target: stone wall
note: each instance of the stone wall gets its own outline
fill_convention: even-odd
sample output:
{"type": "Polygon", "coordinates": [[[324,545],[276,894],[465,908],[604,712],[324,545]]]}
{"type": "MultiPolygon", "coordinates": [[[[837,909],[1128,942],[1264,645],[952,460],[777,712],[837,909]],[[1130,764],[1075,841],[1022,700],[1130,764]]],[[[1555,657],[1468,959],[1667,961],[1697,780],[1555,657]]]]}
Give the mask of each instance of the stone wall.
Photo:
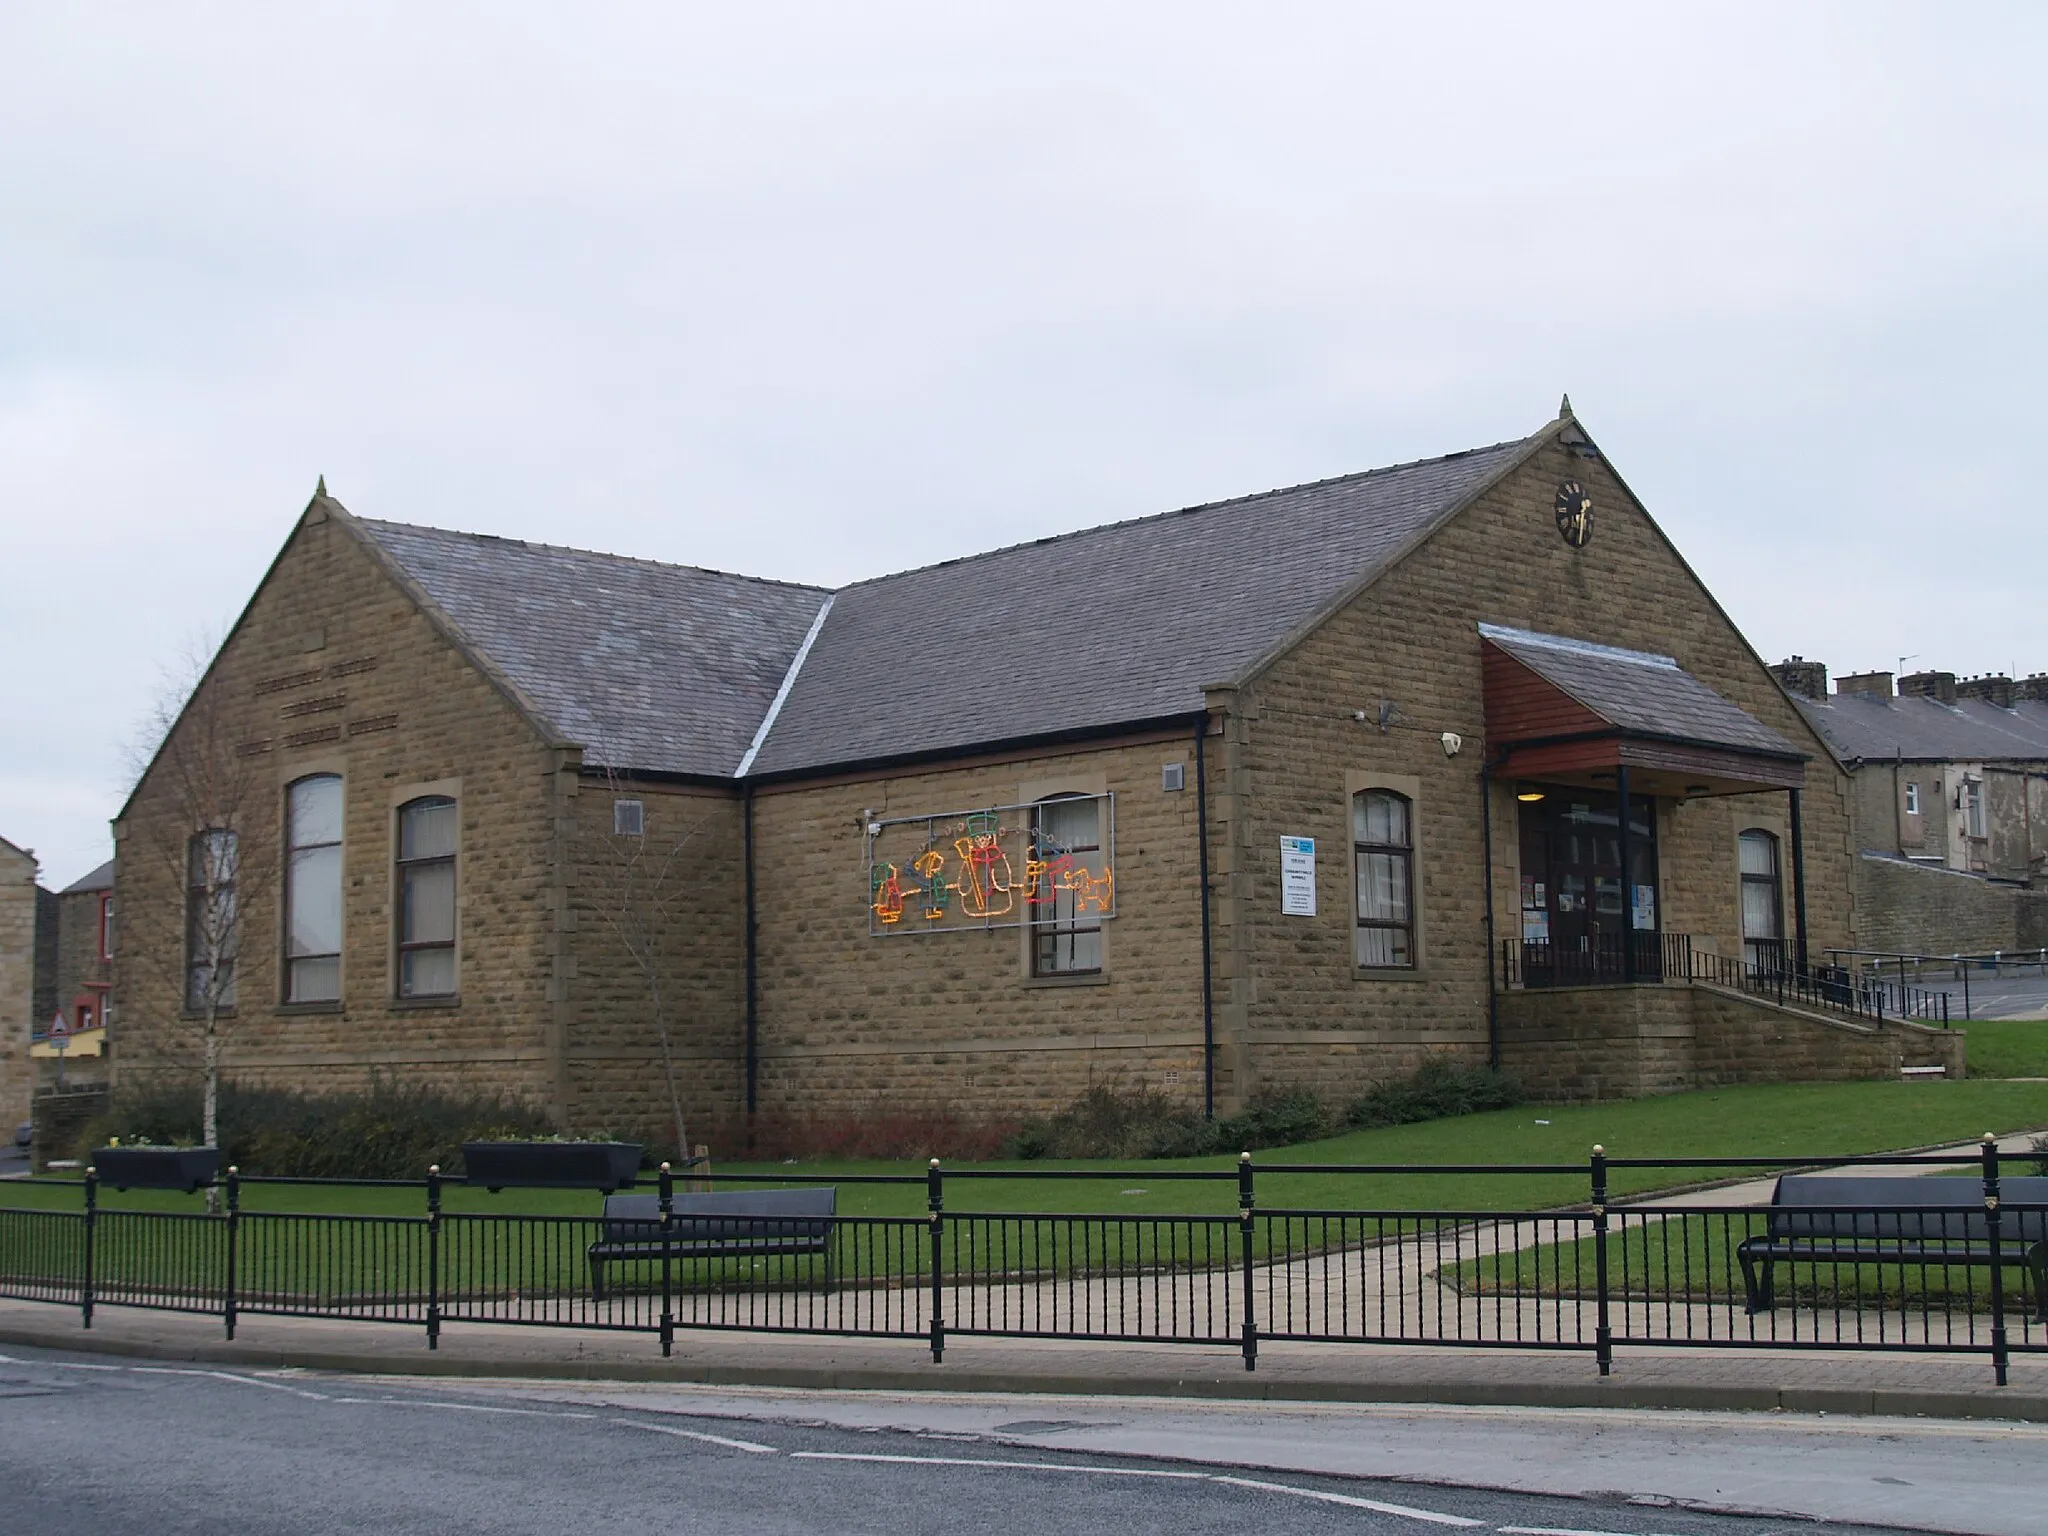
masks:
{"type": "MultiPolygon", "coordinates": [[[[1225,1052],[1248,1067],[1241,1086],[1304,1084],[1342,1095],[1408,1069],[1427,1051],[1485,1059],[1488,976],[1502,938],[1518,937],[1519,844],[1511,786],[1490,788],[1495,920],[1489,945],[1482,774],[1488,757],[1477,622],[1500,623],[1673,655],[1686,670],[1812,754],[1803,801],[1811,945],[1847,944],[1851,927],[1848,780],[1794,704],[1607,466],[1553,446],[1488,492],[1225,703],[1231,708],[1222,811],[1230,836],[1218,873],[1225,1052]],[[1378,779],[1412,786],[1417,816],[1419,964],[1410,975],[1359,971],[1354,965],[1349,792],[1378,779]],[[1281,916],[1279,838],[1313,836],[1318,849],[1318,916],[1281,916]],[[1576,551],[1559,538],[1552,509],[1557,484],[1575,477],[1595,499],[1596,536],[1576,551]],[[1463,738],[1460,753],[1447,757],[1439,739],[1447,731],[1463,738]],[[1393,707],[1387,729],[1379,726],[1383,700],[1393,707]]],[[[1740,952],[1738,834],[1751,826],[1789,835],[1787,796],[1777,793],[1658,802],[1662,926],[1719,953],[1740,952]]],[[[1788,856],[1785,931],[1792,931],[1788,856]]]]}
{"type": "Polygon", "coordinates": [[[106,1110],[109,1100],[109,1090],[104,1084],[62,1091],[48,1090],[38,1093],[34,1101],[32,1159],[34,1171],[45,1172],[51,1159],[76,1158],[82,1150],[77,1143],[87,1124],[106,1110]]]}
{"type": "Polygon", "coordinates": [[[560,755],[385,573],[340,515],[314,502],[213,664],[176,734],[117,825],[119,934],[114,974],[120,1040],[116,1080],[196,1077],[201,1032],[182,1006],[183,850],[194,827],[174,770],[180,756],[248,766],[237,1005],[224,1033],[223,1071],[231,1080],[320,1091],[362,1089],[375,1074],[461,1093],[503,1093],[564,1108],[552,964],[557,915],[555,781],[560,755]],[[338,1004],[285,1005],[277,844],[286,787],[305,774],[341,773],[345,798],[343,996],[338,1004]],[[459,997],[418,1002],[396,997],[394,848],[398,805],[424,793],[452,794],[461,804],[458,861],[459,997]]]}
{"type": "Polygon", "coordinates": [[[1566,1102],[1620,1098],[1714,1086],[1780,1082],[1897,1079],[1903,1066],[1941,1066],[1950,1079],[1965,1075],[1964,1034],[1890,1020],[1872,1026],[1787,1008],[1716,986],[1677,985],[1543,989],[1502,994],[1502,1063],[1537,1100],[1566,1102]]]}
{"type": "Polygon", "coordinates": [[[62,1007],[69,1016],[73,1003],[91,987],[111,984],[111,965],[101,956],[101,901],[106,892],[90,890],[57,895],[58,929],[53,1008],[62,1007]]]}
{"type": "Polygon", "coordinates": [[[799,786],[761,788],[756,798],[761,1109],[770,1116],[795,1118],[952,1111],[1006,1119],[1063,1106],[1096,1082],[1158,1089],[1199,1110],[1202,1096],[1200,893],[1191,726],[1188,734],[799,786]],[[1103,922],[1103,974],[1069,979],[1031,977],[1025,929],[871,934],[863,822],[1025,802],[1063,791],[1114,794],[1116,915],[1103,922]],[[1183,764],[1185,789],[1162,790],[1162,765],[1183,764]]]}
{"type": "Polygon", "coordinates": [[[1977,875],[1866,854],[1855,862],[1859,948],[1884,952],[1938,955],[2031,949],[2048,944],[2048,892],[1992,883],[1977,875]]]}
{"type": "Polygon", "coordinates": [[[13,1128],[28,1119],[31,1084],[29,1049],[32,1010],[35,1004],[38,895],[36,862],[31,856],[6,844],[0,844],[0,1130],[11,1136],[13,1128]]]}

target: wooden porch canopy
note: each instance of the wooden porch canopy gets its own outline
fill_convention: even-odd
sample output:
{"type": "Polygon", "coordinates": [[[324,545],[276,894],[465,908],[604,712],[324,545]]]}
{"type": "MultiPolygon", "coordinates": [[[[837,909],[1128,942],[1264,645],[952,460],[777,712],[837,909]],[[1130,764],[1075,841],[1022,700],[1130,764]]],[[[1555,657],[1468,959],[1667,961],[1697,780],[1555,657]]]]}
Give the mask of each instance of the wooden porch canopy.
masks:
{"type": "Polygon", "coordinates": [[[1624,768],[1634,793],[1679,798],[1801,789],[1808,754],[1663,656],[1530,631],[1480,624],[1486,730],[1494,777],[1613,790],[1624,768]]]}

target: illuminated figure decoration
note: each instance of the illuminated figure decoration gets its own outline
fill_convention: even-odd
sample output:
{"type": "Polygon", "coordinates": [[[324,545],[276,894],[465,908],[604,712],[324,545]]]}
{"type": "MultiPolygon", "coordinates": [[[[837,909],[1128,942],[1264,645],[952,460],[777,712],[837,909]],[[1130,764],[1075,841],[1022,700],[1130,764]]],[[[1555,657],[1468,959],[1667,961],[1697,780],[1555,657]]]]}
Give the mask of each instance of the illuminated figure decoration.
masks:
{"type": "Polygon", "coordinates": [[[1057,911],[1107,918],[1115,915],[1111,795],[1064,797],[1098,806],[1093,822],[1102,828],[1103,844],[1078,852],[1052,837],[1034,805],[1004,806],[872,822],[866,835],[872,934],[931,932],[1025,926],[1044,921],[1057,911]],[[923,920],[906,922],[906,912],[923,920]]]}

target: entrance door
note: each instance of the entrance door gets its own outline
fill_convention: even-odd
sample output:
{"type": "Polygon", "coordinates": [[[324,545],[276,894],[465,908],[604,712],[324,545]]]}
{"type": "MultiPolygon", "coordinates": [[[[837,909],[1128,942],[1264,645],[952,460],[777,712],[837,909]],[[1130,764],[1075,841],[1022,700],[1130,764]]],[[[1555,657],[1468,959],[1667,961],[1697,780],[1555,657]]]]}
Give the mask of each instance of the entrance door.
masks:
{"type": "Polygon", "coordinates": [[[1535,786],[1523,793],[1543,796],[1520,801],[1521,883],[1525,983],[1532,985],[1580,985],[1623,980],[1625,945],[1634,942],[1637,978],[1652,981],[1661,976],[1654,802],[1644,796],[1631,799],[1631,880],[1623,880],[1617,795],[1599,791],[1535,786]]]}

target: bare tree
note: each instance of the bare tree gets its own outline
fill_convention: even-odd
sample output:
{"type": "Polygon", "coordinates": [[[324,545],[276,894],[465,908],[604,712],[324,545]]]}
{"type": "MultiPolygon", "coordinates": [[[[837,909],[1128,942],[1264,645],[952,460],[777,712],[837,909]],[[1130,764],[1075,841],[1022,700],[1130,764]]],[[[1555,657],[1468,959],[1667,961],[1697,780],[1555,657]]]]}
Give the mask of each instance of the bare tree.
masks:
{"type": "MultiPolygon", "coordinates": [[[[705,824],[701,817],[682,830],[657,829],[647,816],[647,806],[631,780],[608,766],[601,771],[610,802],[601,816],[585,819],[584,896],[588,906],[624,952],[645,990],[648,1017],[658,1042],[678,1155],[688,1156],[690,1145],[677,1071],[674,1040],[675,1009],[680,991],[673,974],[678,944],[687,941],[682,902],[686,892],[684,855],[705,824]],[[620,808],[621,801],[639,806],[637,816],[620,808]]],[[[681,797],[664,794],[657,798],[665,814],[681,797]]]]}
{"type": "MultiPolygon", "coordinates": [[[[179,1013],[199,1036],[202,1085],[202,1136],[207,1145],[219,1145],[220,1054],[223,1032],[236,1003],[242,915],[276,886],[280,874],[275,776],[266,757],[267,742],[250,740],[251,716],[206,669],[211,648],[193,648],[180,667],[167,672],[132,754],[138,784],[129,810],[122,859],[136,871],[125,884],[176,895],[183,919],[174,942],[159,914],[154,942],[138,942],[128,951],[176,996],[179,1013]]],[[[131,934],[143,925],[139,914],[123,913],[131,934]]]]}

